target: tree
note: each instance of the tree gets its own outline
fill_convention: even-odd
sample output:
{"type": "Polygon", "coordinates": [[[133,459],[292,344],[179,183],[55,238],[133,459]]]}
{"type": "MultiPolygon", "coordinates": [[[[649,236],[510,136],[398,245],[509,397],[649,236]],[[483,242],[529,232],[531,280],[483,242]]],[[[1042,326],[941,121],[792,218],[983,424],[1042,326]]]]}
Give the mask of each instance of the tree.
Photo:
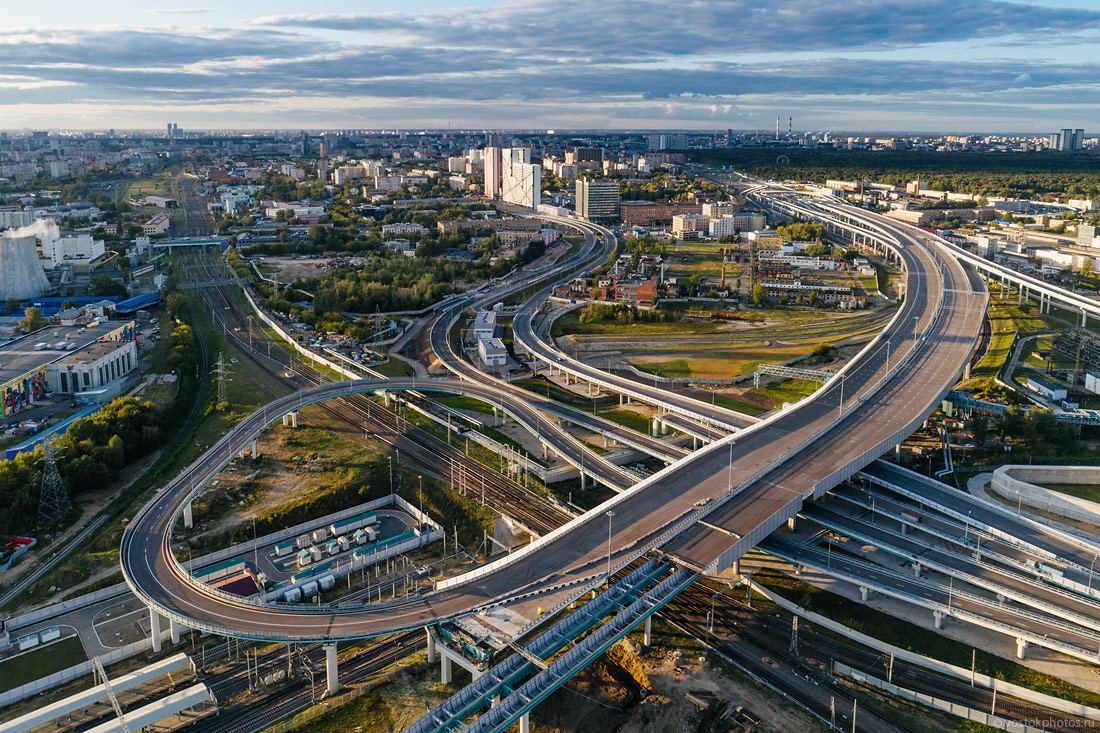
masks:
{"type": "Polygon", "coordinates": [[[11,315],[20,308],[20,301],[15,298],[10,298],[6,300],[5,307],[5,315],[11,315]]]}
{"type": "Polygon", "coordinates": [[[26,316],[18,322],[20,327],[28,333],[36,331],[46,327],[48,322],[41,309],[35,307],[31,307],[26,310],[26,316]]]}
{"type": "Polygon", "coordinates": [[[88,290],[89,294],[94,297],[115,296],[125,296],[127,293],[125,286],[110,276],[105,274],[99,274],[90,278],[88,290]]]}
{"type": "Polygon", "coordinates": [[[77,307],[76,301],[72,299],[67,299],[62,303],[61,308],[64,311],[73,309],[77,307]]]}
{"type": "Polygon", "coordinates": [[[171,292],[166,299],[166,309],[169,316],[172,320],[177,321],[181,320],[182,313],[187,306],[187,299],[181,292],[171,292]]]}
{"type": "Polygon", "coordinates": [[[766,291],[762,283],[758,282],[754,284],[752,291],[752,299],[754,304],[758,306],[763,304],[766,297],[766,291]]]}

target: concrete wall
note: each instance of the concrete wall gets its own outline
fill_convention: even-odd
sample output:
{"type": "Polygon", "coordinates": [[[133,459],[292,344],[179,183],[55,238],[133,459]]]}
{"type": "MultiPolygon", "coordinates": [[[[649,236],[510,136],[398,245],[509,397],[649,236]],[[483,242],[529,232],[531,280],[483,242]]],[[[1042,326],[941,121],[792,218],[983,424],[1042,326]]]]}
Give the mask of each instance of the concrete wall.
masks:
{"type": "Polygon", "coordinates": [[[1100,526],[1100,504],[1045,488],[1038,484],[1095,484],[1100,486],[1100,467],[1082,466],[1035,466],[1007,465],[994,470],[991,489],[1006,500],[1017,501],[1023,505],[1044,511],[1048,511],[1068,518],[1100,526]]]}

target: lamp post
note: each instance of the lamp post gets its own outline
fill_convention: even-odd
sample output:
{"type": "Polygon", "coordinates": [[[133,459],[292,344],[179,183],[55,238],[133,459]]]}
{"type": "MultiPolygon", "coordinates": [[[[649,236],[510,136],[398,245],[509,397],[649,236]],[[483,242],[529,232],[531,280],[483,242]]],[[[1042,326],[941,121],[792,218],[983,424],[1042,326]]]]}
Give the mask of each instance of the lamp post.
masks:
{"type": "Polygon", "coordinates": [[[615,515],[614,511],[609,510],[605,513],[608,519],[608,550],[607,573],[607,582],[610,586],[612,547],[612,520],[615,515]]]}

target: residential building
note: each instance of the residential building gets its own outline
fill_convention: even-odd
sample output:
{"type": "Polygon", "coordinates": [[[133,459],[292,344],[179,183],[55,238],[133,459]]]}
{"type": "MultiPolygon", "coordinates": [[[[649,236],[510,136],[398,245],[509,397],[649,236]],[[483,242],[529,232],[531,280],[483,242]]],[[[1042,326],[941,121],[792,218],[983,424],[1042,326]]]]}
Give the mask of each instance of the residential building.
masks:
{"type": "Polygon", "coordinates": [[[1081,224],[1077,228],[1077,245],[1083,247],[1097,247],[1097,226],[1081,224]]]}
{"type": "Polygon", "coordinates": [[[541,201],[541,165],[530,163],[530,148],[507,148],[501,152],[501,189],[500,198],[505,202],[533,209],[537,208],[541,201]]]}
{"type": "Polygon", "coordinates": [[[703,203],[701,206],[701,213],[707,217],[716,218],[733,215],[739,211],[740,206],[731,202],[716,202],[712,203],[703,203]]]}
{"type": "Polygon", "coordinates": [[[672,217],[672,234],[681,238],[686,238],[686,235],[697,237],[699,233],[707,231],[709,217],[699,214],[680,214],[672,217]]]}
{"type": "Polygon", "coordinates": [[[592,180],[585,178],[576,180],[576,193],[575,198],[577,215],[589,221],[600,223],[612,223],[618,221],[619,217],[620,197],[620,188],[618,182],[609,180],[592,180]]]}
{"type": "Polygon", "coordinates": [[[414,234],[422,236],[428,233],[428,229],[422,225],[417,223],[395,223],[382,226],[382,233],[384,236],[390,234],[414,234]]]}
{"type": "Polygon", "coordinates": [[[490,199],[494,199],[500,196],[501,172],[501,162],[502,156],[500,147],[486,147],[483,152],[484,179],[485,181],[485,196],[490,199]]]}
{"type": "Polygon", "coordinates": [[[626,201],[620,203],[619,209],[621,222],[624,227],[670,225],[673,217],[680,214],[701,213],[701,205],[695,203],[626,201]]]}

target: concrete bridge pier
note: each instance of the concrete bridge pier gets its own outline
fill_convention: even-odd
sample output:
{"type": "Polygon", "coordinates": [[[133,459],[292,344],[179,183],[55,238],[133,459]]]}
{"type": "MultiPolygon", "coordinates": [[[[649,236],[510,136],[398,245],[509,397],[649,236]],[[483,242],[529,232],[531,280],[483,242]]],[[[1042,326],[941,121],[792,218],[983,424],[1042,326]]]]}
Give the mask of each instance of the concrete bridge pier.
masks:
{"type": "Polygon", "coordinates": [[[1082,309],[1081,316],[1081,328],[1085,328],[1087,325],[1087,312],[1082,309]]]}
{"type": "Polygon", "coordinates": [[[942,611],[936,610],[934,613],[934,625],[936,629],[942,629],[944,614],[942,611]]]}
{"type": "Polygon", "coordinates": [[[796,516],[791,516],[787,521],[787,527],[789,532],[795,532],[797,528],[797,520],[796,516]]]}
{"type": "Polygon", "coordinates": [[[659,434],[659,428],[658,421],[656,417],[654,417],[652,423],[652,437],[656,438],[659,434]]]}
{"type": "Polygon", "coordinates": [[[1025,659],[1026,652],[1028,645],[1028,641],[1023,638],[1016,638],[1016,657],[1019,659],[1025,659]]]}
{"type": "Polygon", "coordinates": [[[259,456],[258,449],[258,441],[254,440],[251,444],[251,450],[252,458],[256,460],[259,456]]]}
{"type": "Polygon", "coordinates": [[[643,641],[644,645],[648,647],[652,645],[652,616],[648,616],[645,620],[644,625],[644,637],[643,641]]]}
{"type": "Polygon", "coordinates": [[[161,652],[161,638],[162,634],[160,622],[160,617],[157,611],[151,606],[149,607],[150,625],[150,635],[152,642],[152,649],[154,653],[161,652]]]}
{"type": "Polygon", "coordinates": [[[698,440],[696,436],[692,436],[692,451],[697,450],[698,446],[698,440]]]}
{"type": "Polygon", "coordinates": [[[528,711],[521,716],[519,723],[520,733],[530,733],[530,712],[528,711]]]}
{"type": "Polygon", "coordinates": [[[619,406],[623,406],[624,402],[624,397],[621,393],[618,395],[619,399],[619,406]]]}
{"type": "Polygon", "coordinates": [[[434,636],[429,629],[425,629],[427,640],[427,659],[428,663],[434,663],[436,660],[436,642],[434,636]]]}
{"type": "Polygon", "coordinates": [[[860,586],[859,589],[861,601],[865,602],[868,600],[869,592],[869,588],[866,586],[860,586]]]}
{"type": "Polygon", "coordinates": [[[182,632],[187,627],[173,619],[169,618],[169,630],[171,642],[174,645],[179,644],[182,632]]]}
{"type": "Polygon", "coordinates": [[[335,643],[324,645],[326,656],[326,696],[333,696],[339,691],[340,687],[338,679],[338,666],[337,647],[335,643]]]}
{"type": "Polygon", "coordinates": [[[921,571],[921,566],[919,562],[914,562],[913,567],[914,577],[919,578],[921,571]]]}
{"type": "MultiPolygon", "coordinates": [[[[282,425],[285,427],[289,426],[297,429],[297,411],[283,415],[282,420],[282,425]]],[[[388,408],[388,394],[386,394],[387,400],[386,404],[388,408]]]]}
{"type": "Polygon", "coordinates": [[[193,519],[192,502],[189,500],[185,505],[183,510],[184,528],[193,528],[193,519]]]}
{"type": "Polygon", "coordinates": [[[580,488],[582,491],[586,490],[586,476],[583,470],[579,472],[580,480],[580,488]]]}

